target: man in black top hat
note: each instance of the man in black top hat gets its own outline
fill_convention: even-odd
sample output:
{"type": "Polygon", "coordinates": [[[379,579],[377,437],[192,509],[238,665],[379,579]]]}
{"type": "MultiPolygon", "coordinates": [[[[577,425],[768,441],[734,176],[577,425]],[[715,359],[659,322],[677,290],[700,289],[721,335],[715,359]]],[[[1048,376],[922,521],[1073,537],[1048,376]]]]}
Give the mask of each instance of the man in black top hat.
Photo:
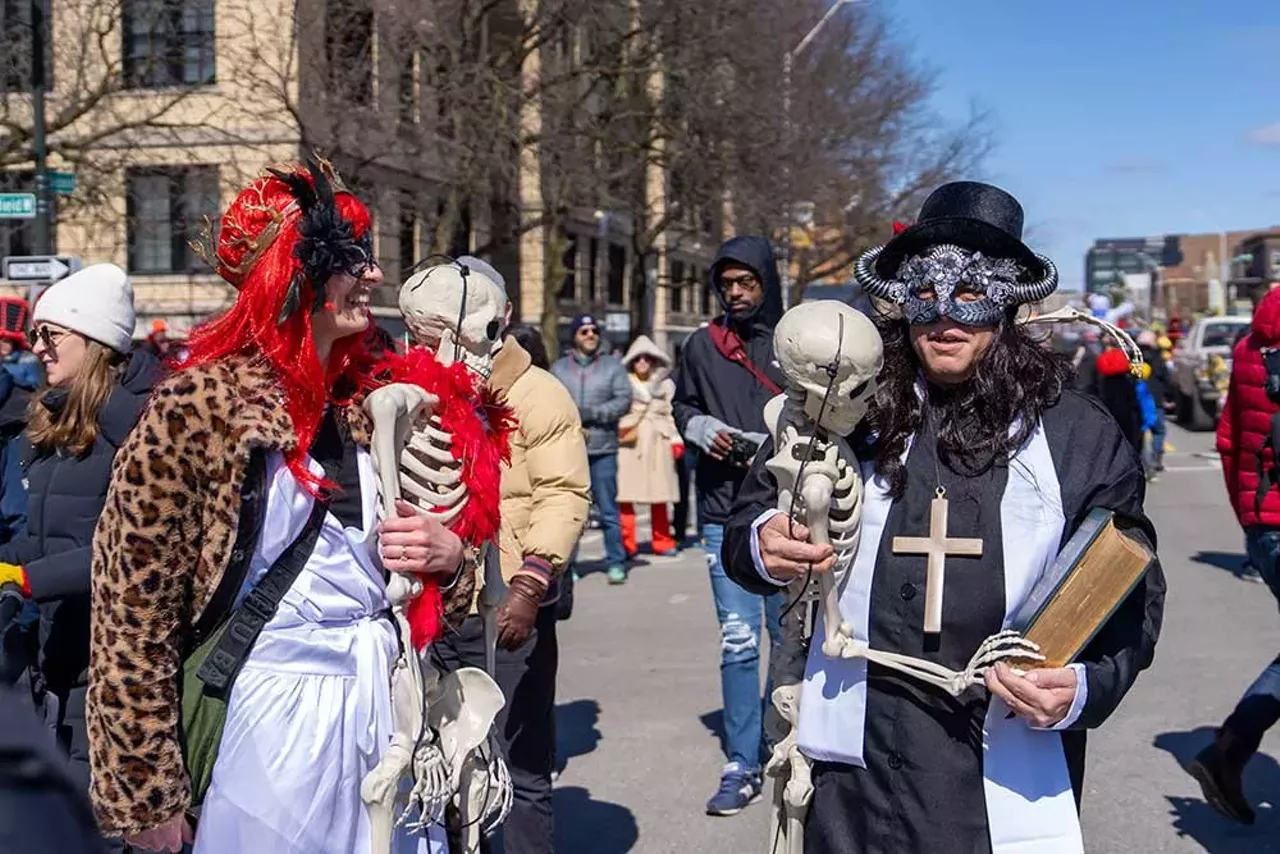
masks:
{"type": "MultiPolygon", "coordinates": [[[[1017,319],[1019,308],[1047,297],[1058,284],[1055,267],[1022,244],[1022,208],[1012,196],[990,185],[962,181],[941,187],[924,203],[917,223],[859,259],[856,278],[876,303],[877,324],[884,342],[884,367],[867,420],[850,439],[863,465],[862,537],[856,558],[839,585],[841,613],[856,638],[876,650],[920,658],[963,671],[981,642],[1009,625],[1031,588],[1093,507],[1113,511],[1118,524],[1154,549],[1154,531],[1143,511],[1145,479],[1138,455],[1104,408],[1070,389],[1068,363],[1034,339],[1017,319]],[[977,556],[946,555],[940,577],[927,580],[928,557],[901,539],[929,536],[938,505],[949,507],[946,548],[958,538],[982,544],[977,556]],[[928,584],[936,581],[944,592],[938,631],[924,630],[928,584]]],[[[813,792],[805,852],[1077,852],[1083,850],[1077,811],[1082,785],[1085,731],[1104,722],[1152,658],[1161,620],[1165,584],[1158,562],[1072,665],[1020,674],[1000,663],[958,697],[860,659],[831,659],[812,643],[799,714],[798,749],[813,762],[813,792]]],[[[774,452],[764,447],[739,493],[724,541],[726,570],[743,587],[764,593],[812,571],[831,571],[831,547],[809,544],[807,530],[777,513],[777,484],[763,464],[774,452]]]]}

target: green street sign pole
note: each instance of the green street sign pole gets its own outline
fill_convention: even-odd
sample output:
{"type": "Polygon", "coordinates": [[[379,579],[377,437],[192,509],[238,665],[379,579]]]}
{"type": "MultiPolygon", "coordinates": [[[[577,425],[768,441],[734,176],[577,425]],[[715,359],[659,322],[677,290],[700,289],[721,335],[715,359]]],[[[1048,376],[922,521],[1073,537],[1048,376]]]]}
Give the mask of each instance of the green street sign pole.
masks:
{"type": "Polygon", "coordinates": [[[30,0],[32,13],[33,146],[35,163],[36,224],[34,246],[35,254],[48,254],[52,252],[50,209],[48,188],[45,101],[46,78],[45,63],[46,18],[42,0],[30,0]]]}

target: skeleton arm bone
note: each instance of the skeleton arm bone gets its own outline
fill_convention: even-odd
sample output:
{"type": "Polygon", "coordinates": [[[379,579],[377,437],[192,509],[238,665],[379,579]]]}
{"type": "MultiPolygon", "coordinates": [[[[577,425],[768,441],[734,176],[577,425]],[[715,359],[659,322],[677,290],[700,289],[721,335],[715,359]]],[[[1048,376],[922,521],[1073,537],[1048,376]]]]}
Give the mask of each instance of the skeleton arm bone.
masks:
{"type": "MultiPolygon", "coordinates": [[[[814,544],[830,545],[828,530],[828,516],[835,483],[824,470],[807,474],[800,486],[806,524],[810,531],[810,539],[814,544]]],[[[824,653],[830,657],[840,657],[850,638],[850,629],[844,622],[839,609],[839,597],[833,573],[825,572],[819,576],[820,594],[824,615],[825,636],[822,647],[824,653]]]]}
{"type": "Polygon", "coordinates": [[[988,668],[999,661],[1016,658],[1044,659],[1038,652],[1039,647],[1014,631],[1002,631],[986,639],[979,647],[963,671],[955,671],[936,663],[904,655],[874,650],[864,646],[858,649],[846,648],[845,657],[862,658],[939,688],[956,698],[970,687],[981,683],[988,668]]]}

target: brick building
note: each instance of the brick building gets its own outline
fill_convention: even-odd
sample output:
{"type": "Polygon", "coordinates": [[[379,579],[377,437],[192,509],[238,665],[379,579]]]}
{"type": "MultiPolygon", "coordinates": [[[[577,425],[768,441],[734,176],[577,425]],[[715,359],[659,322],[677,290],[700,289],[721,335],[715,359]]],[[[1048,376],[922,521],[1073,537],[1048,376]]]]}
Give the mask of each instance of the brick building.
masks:
{"type": "MultiPolygon", "coordinates": [[[[1248,251],[1248,245],[1261,246],[1269,235],[1280,239],[1280,226],[1268,229],[1199,234],[1168,235],[1143,238],[1098,239],[1085,256],[1085,288],[1091,292],[1107,292],[1121,283],[1125,275],[1156,274],[1150,299],[1157,315],[1188,317],[1200,313],[1228,313],[1247,300],[1249,274],[1241,263],[1232,261],[1248,251]]],[[[1280,264],[1276,264],[1276,274],[1280,276],[1280,264]]]]}

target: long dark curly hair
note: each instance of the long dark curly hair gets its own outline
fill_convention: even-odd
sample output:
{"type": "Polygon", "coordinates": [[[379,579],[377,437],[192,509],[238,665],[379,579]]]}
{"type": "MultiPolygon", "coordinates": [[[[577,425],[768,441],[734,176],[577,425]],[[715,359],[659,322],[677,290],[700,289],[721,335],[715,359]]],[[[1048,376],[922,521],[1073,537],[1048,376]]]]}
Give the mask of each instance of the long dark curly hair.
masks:
{"type": "Polygon", "coordinates": [[[944,389],[927,383],[924,401],[915,389],[921,374],[922,364],[912,345],[910,327],[899,317],[873,316],[884,343],[884,364],[877,391],[865,421],[864,441],[869,438],[877,474],[887,482],[895,499],[904,495],[907,477],[901,458],[909,438],[921,428],[927,404],[931,430],[936,434],[940,460],[955,472],[977,474],[1010,457],[1028,440],[1044,411],[1056,402],[1070,384],[1071,368],[1068,358],[1045,347],[1010,311],[1004,316],[989,347],[979,358],[972,377],[960,385],[944,389]]]}

